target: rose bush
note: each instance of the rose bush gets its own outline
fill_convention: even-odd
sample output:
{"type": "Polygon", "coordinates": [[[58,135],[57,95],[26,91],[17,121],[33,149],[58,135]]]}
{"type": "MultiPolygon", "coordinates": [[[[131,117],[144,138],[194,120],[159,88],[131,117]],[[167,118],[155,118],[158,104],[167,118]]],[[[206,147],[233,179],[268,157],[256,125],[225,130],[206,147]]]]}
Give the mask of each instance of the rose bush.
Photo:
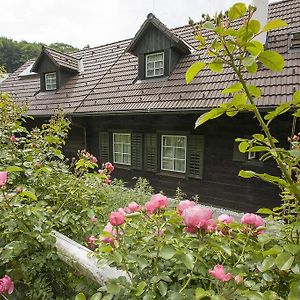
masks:
{"type": "Polygon", "coordinates": [[[55,241],[50,231],[55,229],[71,238],[92,248],[93,244],[92,238],[87,238],[95,235],[103,229],[108,214],[112,210],[138,199],[145,202],[147,197],[149,188],[144,180],[138,179],[136,188],[132,190],[125,188],[121,182],[117,181],[113,184],[109,185],[114,167],[111,163],[98,164],[97,159],[91,154],[85,150],[79,151],[78,158],[68,163],[62,153],[62,148],[66,140],[70,122],[59,113],[47,123],[38,128],[30,129],[23,126],[34,121],[31,117],[23,117],[26,113],[26,107],[18,105],[7,95],[1,94],[0,101],[0,211],[1,218],[0,227],[0,274],[7,274],[14,282],[16,287],[12,297],[19,299],[71,299],[78,289],[90,293],[96,290],[96,285],[92,282],[87,280],[60,261],[53,246],[55,241]]]}

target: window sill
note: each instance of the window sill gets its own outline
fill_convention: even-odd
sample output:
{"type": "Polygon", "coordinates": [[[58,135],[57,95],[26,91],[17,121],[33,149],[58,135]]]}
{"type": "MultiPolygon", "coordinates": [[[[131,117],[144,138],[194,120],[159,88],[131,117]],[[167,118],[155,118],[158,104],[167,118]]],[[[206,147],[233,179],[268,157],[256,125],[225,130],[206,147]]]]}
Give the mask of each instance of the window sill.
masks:
{"type": "Polygon", "coordinates": [[[157,175],[161,176],[176,177],[174,178],[186,179],[186,173],[169,172],[167,172],[169,171],[159,171],[161,172],[157,173],[157,175]]]}
{"type": "Polygon", "coordinates": [[[114,163],[113,164],[116,168],[124,170],[128,170],[128,171],[132,169],[131,165],[126,165],[114,163]]]}

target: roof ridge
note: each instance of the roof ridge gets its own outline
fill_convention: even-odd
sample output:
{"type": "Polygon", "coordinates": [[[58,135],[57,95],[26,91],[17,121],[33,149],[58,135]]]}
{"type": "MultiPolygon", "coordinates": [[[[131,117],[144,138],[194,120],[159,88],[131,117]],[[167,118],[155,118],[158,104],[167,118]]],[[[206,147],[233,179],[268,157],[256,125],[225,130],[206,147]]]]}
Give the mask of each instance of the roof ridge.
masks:
{"type": "Polygon", "coordinates": [[[79,59],[73,56],[63,52],[57,50],[47,46],[43,46],[44,49],[46,50],[50,50],[55,52],[59,54],[67,56],[76,60],[80,60],[79,59]]]}

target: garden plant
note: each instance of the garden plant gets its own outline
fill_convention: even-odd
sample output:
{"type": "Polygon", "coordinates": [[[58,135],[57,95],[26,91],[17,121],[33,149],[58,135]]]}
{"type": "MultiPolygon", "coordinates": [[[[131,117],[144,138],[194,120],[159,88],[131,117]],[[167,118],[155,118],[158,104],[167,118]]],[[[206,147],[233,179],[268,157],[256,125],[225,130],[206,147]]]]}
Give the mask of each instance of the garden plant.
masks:
{"type": "MultiPolygon", "coordinates": [[[[221,93],[234,96],[232,100],[200,116],[196,123],[196,127],[223,115],[233,117],[240,112],[246,112],[252,114],[260,126],[262,132],[254,133],[250,139],[238,138],[240,152],[259,152],[262,160],[274,160],[280,171],[280,177],[273,174],[261,174],[242,169],[238,175],[245,178],[259,178],[280,188],[281,192],[282,204],[272,209],[261,208],[257,213],[267,215],[267,224],[261,216],[254,214],[246,214],[239,220],[233,220],[232,216],[222,215],[214,220],[211,210],[189,200],[181,201],[177,206],[161,194],[156,194],[143,206],[138,203],[131,203],[126,207],[110,213],[109,222],[98,239],[94,241],[96,256],[109,264],[127,272],[127,277],[121,277],[110,281],[95,294],[93,299],[210,299],[214,300],[237,299],[284,299],[295,300],[300,298],[300,233],[299,202],[300,198],[299,167],[300,152],[298,134],[290,138],[291,149],[283,149],[272,135],[270,128],[271,123],[279,116],[286,113],[291,113],[297,118],[300,114],[300,92],[295,92],[290,102],[282,104],[265,114],[261,113],[256,104],[264,91],[245,80],[246,73],[255,74],[262,66],[277,73],[284,68],[284,59],[279,53],[266,49],[256,38],[260,33],[287,26],[286,22],[279,20],[271,20],[264,26],[252,18],[256,8],[237,2],[227,13],[211,18],[207,16],[197,24],[192,23],[196,39],[199,43],[199,48],[204,50],[203,61],[196,62],[187,70],[186,79],[188,85],[203,68],[208,68],[213,72],[220,73],[229,68],[235,72],[236,83],[225,88],[221,93]]],[[[77,294],[77,299],[85,299],[85,294],[77,294]]]]}

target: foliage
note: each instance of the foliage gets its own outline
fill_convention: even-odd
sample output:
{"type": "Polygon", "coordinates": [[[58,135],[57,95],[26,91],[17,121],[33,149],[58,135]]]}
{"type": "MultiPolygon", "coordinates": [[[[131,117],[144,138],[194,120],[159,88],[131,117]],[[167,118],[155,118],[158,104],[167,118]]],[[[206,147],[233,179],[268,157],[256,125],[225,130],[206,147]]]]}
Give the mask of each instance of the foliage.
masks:
{"type": "Polygon", "coordinates": [[[72,166],[67,164],[62,153],[62,148],[67,137],[70,122],[59,112],[46,123],[39,128],[28,129],[23,126],[30,117],[25,117],[26,107],[15,104],[8,95],[1,94],[0,101],[0,171],[8,171],[8,179],[5,185],[0,190],[0,212],[1,216],[0,231],[0,275],[8,274],[14,281],[16,289],[11,296],[18,299],[71,299],[78,289],[91,293],[95,289],[95,285],[76,273],[59,260],[54,247],[55,240],[50,231],[54,229],[81,243],[88,245],[85,241],[86,237],[102,230],[104,226],[101,221],[106,219],[112,207],[116,206],[123,206],[130,201],[146,199],[147,183],[141,181],[135,190],[131,191],[125,188],[121,183],[111,184],[106,183],[110,175],[104,164],[98,172],[97,159],[85,150],[79,152],[79,156],[72,166]]]}
{"type": "Polygon", "coordinates": [[[300,185],[299,180],[300,136],[291,137],[292,149],[288,150],[278,147],[278,141],[274,139],[270,131],[270,125],[278,116],[293,110],[296,117],[300,116],[300,93],[296,92],[290,102],[280,105],[263,117],[256,104],[264,91],[246,82],[245,73],[256,74],[260,64],[276,73],[284,68],[284,58],[273,50],[265,50],[263,45],[256,40],[256,36],[263,32],[286,26],[285,21],[273,20],[262,28],[259,21],[251,19],[256,8],[240,3],[235,3],[226,14],[220,14],[213,18],[207,16],[198,24],[194,24],[195,38],[199,43],[199,48],[205,52],[204,60],[195,63],[187,70],[186,77],[187,84],[191,83],[196,75],[206,68],[219,74],[231,67],[235,74],[237,82],[223,90],[222,94],[231,94],[234,99],[200,116],[196,123],[196,127],[225,114],[230,118],[241,112],[253,113],[263,131],[255,134],[249,139],[241,138],[237,140],[241,152],[262,152],[261,160],[273,159],[281,171],[280,177],[269,174],[260,174],[242,169],[239,175],[245,178],[257,177],[281,188],[282,205],[273,209],[260,209],[257,213],[270,215],[265,229],[262,220],[258,215],[246,214],[240,222],[231,222],[230,216],[221,216],[218,222],[211,218],[211,212],[205,211],[189,201],[185,201],[177,210],[165,208],[165,199],[160,195],[160,200],[151,199],[144,209],[139,208],[136,212],[126,215],[125,221],[121,211],[110,214],[110,221],[100,237],[96,251],[99,259],[105,258],[108,263],[127,272],[128,278],[122,277],[110,281],[98,291],[106,295],[102,299],[210,299],[214,300],[235,299],[298,299],[300,287],[300,230],[299,215],[300,185]],[[202,31],[210,31],[209,38],[202,31]],[[195,227],[189,227],[195,222],[195,227]]]}
{"type": "MultiPolygon", "coordinates": [[[[3,65],[8,73],[14,72],[18,68],[24,63],[30,59],[36,58],[39,54],[41,50],[41,47],[45,44],[41,43],[37,43],[33,42],[33,43],[22,41],[18,42],[8,38],[0,37],[0,65],[3,65]]],[[[48,46],[52,48],[65,53],[73,51],[78,50],[78,49],[70,45],[62,43],[53,43],[48,46]]]]}

